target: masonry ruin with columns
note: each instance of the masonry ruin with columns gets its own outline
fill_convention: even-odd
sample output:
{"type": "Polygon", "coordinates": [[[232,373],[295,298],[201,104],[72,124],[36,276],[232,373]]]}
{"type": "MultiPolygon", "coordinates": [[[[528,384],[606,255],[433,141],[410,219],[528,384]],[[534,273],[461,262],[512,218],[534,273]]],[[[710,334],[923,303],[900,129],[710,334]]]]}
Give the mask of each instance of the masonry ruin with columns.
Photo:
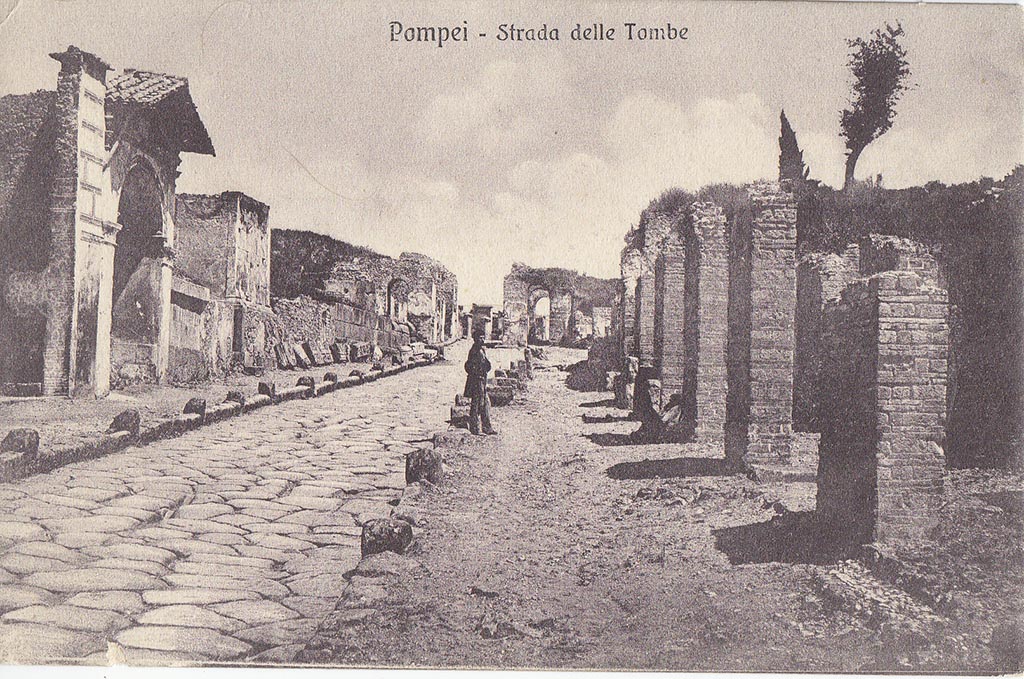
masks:
{"type": "Polygon", "coordinates": [[[0,301],[0,379],[5,394],[103,396],[117,383],[142,381],[157,382],[166,378],[170,359],[171,309],[175,245],[175,185],[182,153],[214,154],[213,146],[190,95],[187,79],[130,69],[116,73],[99,57],[71,47],[52,56],[60,65],[56,90],[0,98],[0,113],[3,156],[0,171],[0,301]]]}
{"type": "Polygon", "coordinates": [[[515,262],[503,282],[503,313],[504,317],[503,342],[514,345],[537,344],[559,344],[572,345],[595,338],[604,338],[612,333],[613,308],[618,304],[618,282],[613,279],[600,279],[559,268],[539,268],[515,262]]]}

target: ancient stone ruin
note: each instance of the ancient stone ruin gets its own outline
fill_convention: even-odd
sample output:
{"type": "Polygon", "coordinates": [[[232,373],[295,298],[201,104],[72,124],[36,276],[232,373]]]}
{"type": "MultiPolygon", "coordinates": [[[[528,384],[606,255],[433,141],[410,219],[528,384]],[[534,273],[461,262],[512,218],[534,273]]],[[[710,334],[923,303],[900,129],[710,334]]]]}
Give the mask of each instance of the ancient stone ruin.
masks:
{"type": "Polygon", "coordinates": [[[193,103],[186,78],[129,69],[110,76],[111,67],[98,57],[73,47],[51,56],[60,63],[56,90],[0,98],[1,145],[6,151],[0,181],[0,275],[0,383],[6,393],[104,396],[111,387],[112,375],[134,381],[160,381],[166,377],[170,361],[175,244],[175,184],[182,153],[214,154],[213,145],[193,103]]]}
{"type": "Polygon", "coordinates": [[[135,383],[192,383],[237,370],[257,373],[268,367],[308,367],[342,359],[329,349],[344,342],[346,359],[365,360],[384,353],[407,357],[415,344],[441,344],[458,335],[457,278],[440,263],[417,253],[404,253],[396,259],[315,234],[271,230],[268,205],[235,190],[213,195],[175,194],[182,153],[214,154],[213,146],[183,77],[130,69],[116,73],[98,57],[73,47],[52,56],[60,65],[56,90],[0,97],[0,381],[0,393],[19,396],[60,395],[95,397],[135,383]]]}
{"type": "Polygon", "coordinates": [[[573,344],[595,337],[606,337],[610,332],[618,285],[616,280],[598,279],[572,271],[556,268],[534,268],[515,262],[510,273],[505,276],[503,291],[504,333],[502,338],[505,343],[516,345],[537,344],[573,344]]]}

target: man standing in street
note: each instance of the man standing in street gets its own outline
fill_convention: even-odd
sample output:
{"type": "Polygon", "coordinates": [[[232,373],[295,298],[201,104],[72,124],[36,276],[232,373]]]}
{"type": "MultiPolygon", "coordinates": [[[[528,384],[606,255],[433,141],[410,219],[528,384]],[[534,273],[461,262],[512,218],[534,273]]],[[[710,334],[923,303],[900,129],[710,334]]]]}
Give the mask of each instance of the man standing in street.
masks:
{"type": "Polygon", "coordinates": [[[482,433],[486,435],[492,435],[497,433],[492,427],[490,419],[489,400],[487,394],[487,376],[491,368],[491,364],[486,356],[483,331],[478,329],[473,332],[473,338],[474,342],[465,365],[467,376],[464,395],[471,399],[469,425],[471,433],[480,436],[482,427],[482,433]]]}

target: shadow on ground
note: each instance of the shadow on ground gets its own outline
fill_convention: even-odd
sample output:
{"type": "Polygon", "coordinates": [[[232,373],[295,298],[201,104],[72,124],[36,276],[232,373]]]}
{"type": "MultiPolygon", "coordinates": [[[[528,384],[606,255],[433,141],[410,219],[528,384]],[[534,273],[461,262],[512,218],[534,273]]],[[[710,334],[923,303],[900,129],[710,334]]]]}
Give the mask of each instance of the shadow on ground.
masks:
{"type": "Polygon", "coordinates": [[[614,398],[609,398],[600,401],[596,401],[579,404],[581,408],[615,407],[615,402],[614,398]]]}
{"type": "Polygon", "coordinates": [[[673,458],[619,463],[608,468],[607,475],[616,480],[630,480],[701,476],[722,476],[731,475],[736,472],[733,467],[727,464],[726,459],[716,458],[703,458],[679,457],[673,458]]]}
{"type": "Polygon", "coordinates": [[[814,511],[788,512],[764,522],[712,530],[717,549],[724,553],[733,565],[771,562],[827,565],[856,556],[856,548],[847,544],[838,543],[821,530],[814,511]]]}
{"type": "Polygon", "coordinates": [[[593,416],[584,414],[582,417],[582,421],[586,424],[607,424],[631,421],[631,417],[628,415],[613,415],[593,416]]]}

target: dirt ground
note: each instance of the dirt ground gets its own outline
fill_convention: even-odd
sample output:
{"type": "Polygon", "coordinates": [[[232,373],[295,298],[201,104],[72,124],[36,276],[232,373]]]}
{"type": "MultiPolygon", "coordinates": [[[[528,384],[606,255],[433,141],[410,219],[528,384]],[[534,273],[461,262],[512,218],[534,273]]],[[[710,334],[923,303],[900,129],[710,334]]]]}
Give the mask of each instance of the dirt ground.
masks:
{"type": "MultiPolygon", "coordinates": [[[[872,601],[840,600],[826,584],[856,579],[863,569],[846,554],[825,552],[810,542],[805,520],[814,515],[814,483],[757,483],[743,476],[727,474],[713,452],[695,445],[629,445],[624,436],[637,427],[611,406],[608,392],[576,392],[565,387],[566,373],[552,366],[538,371],[525,396],[509,407],[494,410],[499,436],[478,438],[457,451],[446,452],[448,483],[418,498],[421,527],[411,555],[424,568],[392,579],[385,596],[369,614],[340,610],[321,627],[297,660],[332,665],[453,667],[651,669],[722,671],[1008,671],[1005,658],[997,665],[988,643],[994,627],[1020,615],[1021,510],[1006,498],[1020,498],[1020,476],[977,473],[951,477],[944,548],[922,558],[923,569],[949,573],[939,585],[954,593],[938,612],[905,596],[884,586],[872,601]],[[1001,509],[984,492],[1007,493],[1001,509]],[[984,549],[973,541],[995,542],[984,549]]],[[[566,350],[548,350],[549,364],[569,363],[583,356],[566,350]]],[[[866,597],[880,584],[867,576],[866,597]]]]}

